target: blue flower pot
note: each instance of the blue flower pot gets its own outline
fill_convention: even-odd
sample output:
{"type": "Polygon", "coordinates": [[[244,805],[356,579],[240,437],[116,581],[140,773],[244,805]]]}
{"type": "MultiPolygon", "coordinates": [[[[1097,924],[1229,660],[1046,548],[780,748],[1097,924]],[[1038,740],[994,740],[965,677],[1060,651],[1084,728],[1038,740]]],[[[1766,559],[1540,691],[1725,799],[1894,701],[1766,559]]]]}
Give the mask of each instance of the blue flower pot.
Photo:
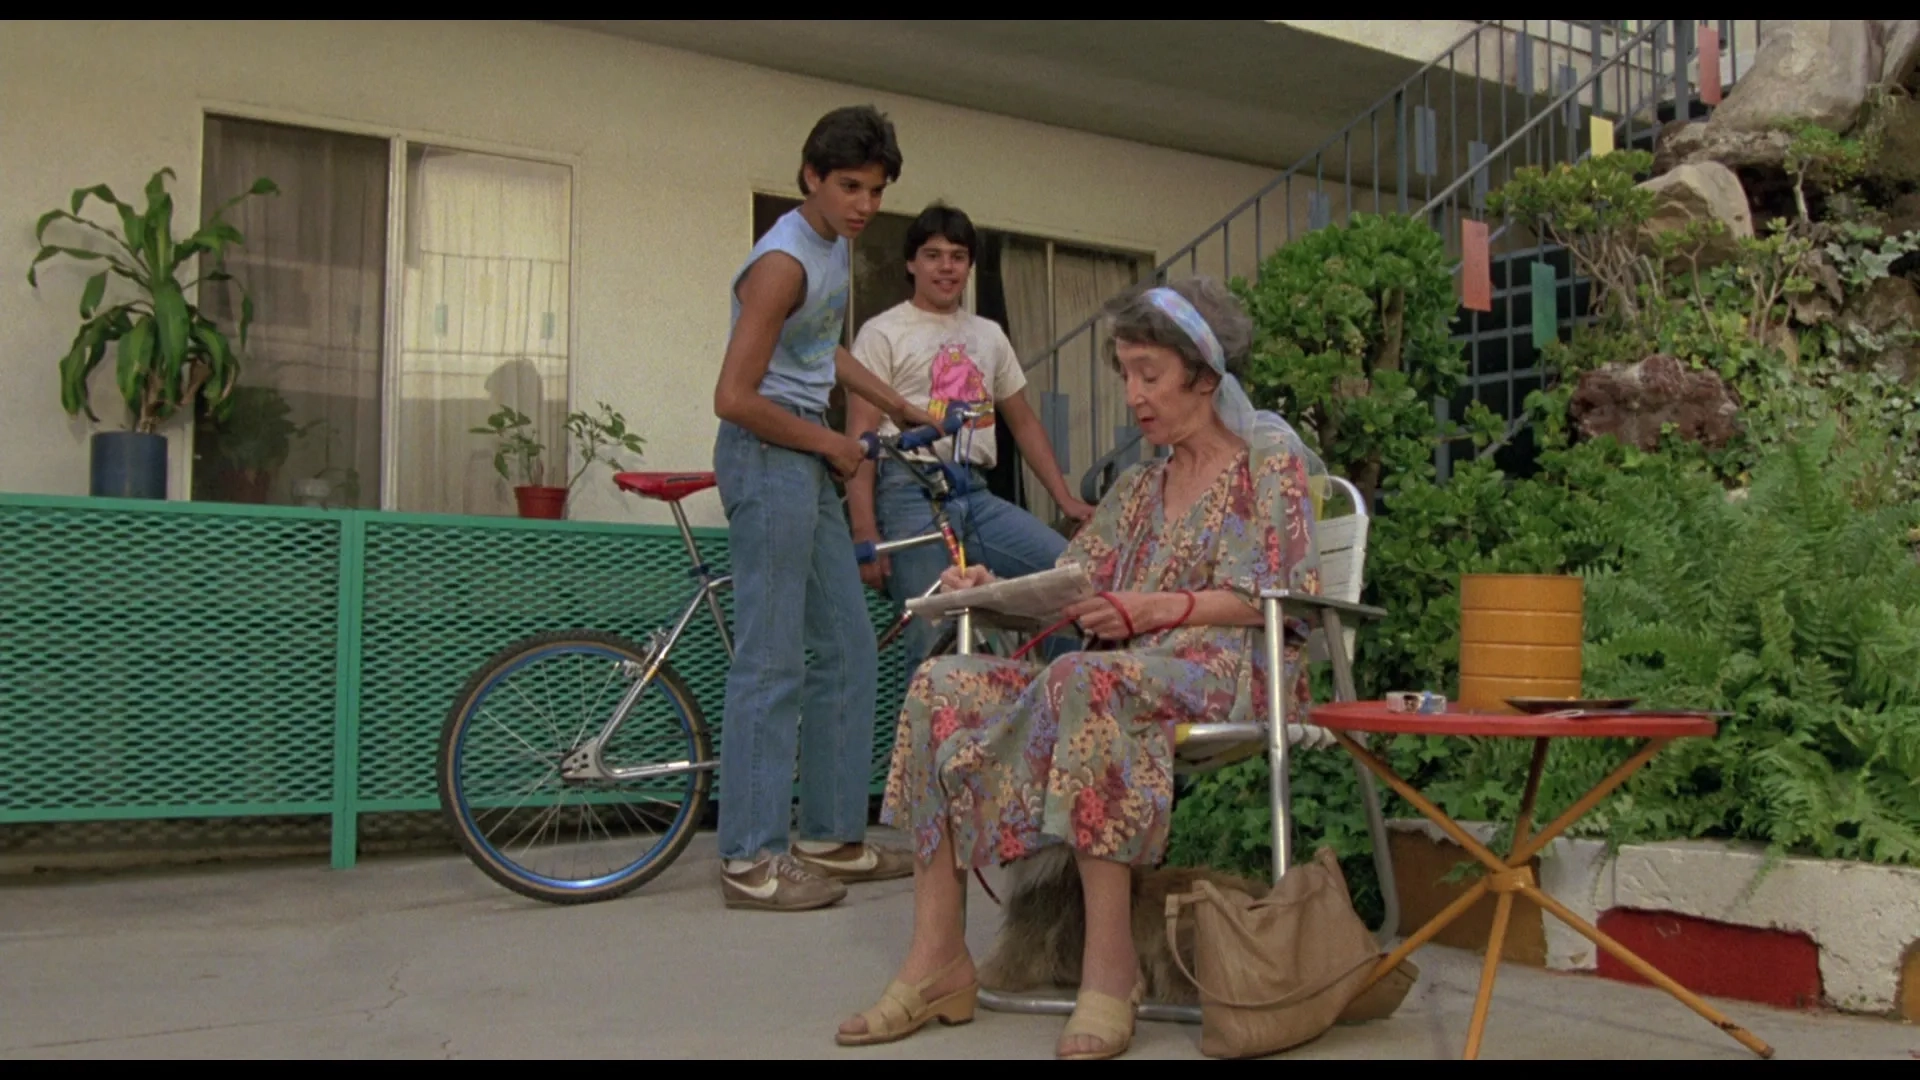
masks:
{"type": "Polygon", "coordinates": [[[91,472],[90,495],[97,497],[133,498],[164,500],[167,496],[167,440],[163,435],[123,431],[95,433],[91,439],[91,472]]]}

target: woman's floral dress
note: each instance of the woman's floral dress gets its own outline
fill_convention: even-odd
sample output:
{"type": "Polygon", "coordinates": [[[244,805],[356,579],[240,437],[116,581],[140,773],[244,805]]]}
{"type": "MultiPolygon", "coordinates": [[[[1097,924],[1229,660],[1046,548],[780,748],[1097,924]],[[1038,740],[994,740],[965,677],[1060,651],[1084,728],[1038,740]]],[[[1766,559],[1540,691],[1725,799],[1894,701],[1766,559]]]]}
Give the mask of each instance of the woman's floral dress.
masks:
{"type": "MultiPolygon", "coordinates": [[[[1256,647],[1258,627],[1189,626],[1169,631],[1148,630],[1119,650],[1070,653],[1046,666],[979,655],[934,657],[917,670],[903,702],[881,821],[911,830],[922,862],[936,854],[941,819],[950,821],[957,868],[1013,862],[1049,844],[1064,842],[1079,852],[1123,863],[1156,865],[1164,854],[1170,822],[1173,740],[1177,723],[1245,720],[1266,710],[1264,649],[1256,647]]],[[[1098,589],[1117,592],[1230,589],[1254,601],[1266,589],[1320,590],[1306,471],[1302,460],[1278,447],[1243,450],[1178,522],[1162,515],[1165,462],[1142,463],[1125,472],[1058,562],[1083,564],[1098,589]]],[[[1290,624],[1284,663],[1292,694],[1289,716],[1309,705],[1307,674],[1300,658],[1305,626],[1290,624]]]]}

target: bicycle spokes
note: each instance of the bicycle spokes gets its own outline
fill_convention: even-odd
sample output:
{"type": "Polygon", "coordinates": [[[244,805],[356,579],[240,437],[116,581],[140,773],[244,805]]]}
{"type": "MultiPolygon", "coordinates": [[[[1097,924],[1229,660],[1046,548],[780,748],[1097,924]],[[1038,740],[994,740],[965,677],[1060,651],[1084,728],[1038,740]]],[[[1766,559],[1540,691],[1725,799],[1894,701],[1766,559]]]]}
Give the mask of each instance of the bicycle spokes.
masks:
{"type": "Polygon", "coordinates": [[[612,771],[685,762],[702,757],[688,723],[682,689],[659,677],[647,684],[613,737],[594,756],[606,769],[581,769],[579,752],[601,736],[619,703],[631,690],[638,665],[611,649],[586,644],[540,650],[502,669],[477,692],[459,736],[457,751],[458,798],[474,839],[508,872],[553,888],[592,888],[641,870],[682,827],[693,785],[706,782],[692,772],[625,781],[611,779],[612,771]]]}

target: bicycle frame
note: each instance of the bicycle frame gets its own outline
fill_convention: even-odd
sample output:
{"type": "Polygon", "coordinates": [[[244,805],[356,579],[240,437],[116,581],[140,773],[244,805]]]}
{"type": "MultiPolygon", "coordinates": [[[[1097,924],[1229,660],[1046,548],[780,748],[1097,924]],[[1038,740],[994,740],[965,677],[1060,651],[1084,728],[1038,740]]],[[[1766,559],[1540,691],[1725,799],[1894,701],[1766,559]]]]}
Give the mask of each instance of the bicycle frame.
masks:
{"type": "MultiPolygon", "coordinates": [[[[602,748],[614,737],[704,602],[731,664],[736,655],[718,600],[719,591],[732,586],[733,575],[715,575],[702,558],[685,514],[678,502],[668,503],[692,564],[690,573],[700,584],[670,629],[656,629],[646,644],[646,659],[640,664],[622,662],[623,674],[635,678],[601,731],[566,756],[559,769],[566,780],[636,781],[718,769],[719,758],[703,762],[683,761],[623,768],[607,766],[602,759],[602,748]]],[[[944,505],[955,496],[943,469],[931,476],[901,454],[890,442],[881,442],[878,447],[907,468],[928,492],[934,507],[936,530],[900,540],[872,544],[874,556],[939,542],[958,547],[944,505]]],[[[901,634],[913,616],[905,611],[877,641],[882,650],[901,634]]],[[[941,586],[938,580],[918,598],[932,596],[941,586]]],[[[963,653],[971,643],[962,641],[963,653]]]]}

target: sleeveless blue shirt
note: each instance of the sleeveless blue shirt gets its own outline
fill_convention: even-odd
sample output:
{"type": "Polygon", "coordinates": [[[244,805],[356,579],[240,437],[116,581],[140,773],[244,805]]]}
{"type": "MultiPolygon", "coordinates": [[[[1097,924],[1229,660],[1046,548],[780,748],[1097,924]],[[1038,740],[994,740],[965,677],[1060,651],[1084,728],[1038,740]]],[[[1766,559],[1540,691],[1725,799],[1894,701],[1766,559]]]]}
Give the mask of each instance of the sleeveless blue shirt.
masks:
{"type": "Polygon", "coordinates": [[[756,245],[732,281],[732,324],[737,327],[741,306],[737,290],[748,269],[763,256],[776,250],[795,258],[806,272],[806,291],[800,306],[786,318],[758,391],[770,400],[800,409],[825,413],[836,378],[836,348],[840,346],[848,308],[850,269],[849,246],[845,237],[827,242],[796,209],[781,216],[756,245]]]}

